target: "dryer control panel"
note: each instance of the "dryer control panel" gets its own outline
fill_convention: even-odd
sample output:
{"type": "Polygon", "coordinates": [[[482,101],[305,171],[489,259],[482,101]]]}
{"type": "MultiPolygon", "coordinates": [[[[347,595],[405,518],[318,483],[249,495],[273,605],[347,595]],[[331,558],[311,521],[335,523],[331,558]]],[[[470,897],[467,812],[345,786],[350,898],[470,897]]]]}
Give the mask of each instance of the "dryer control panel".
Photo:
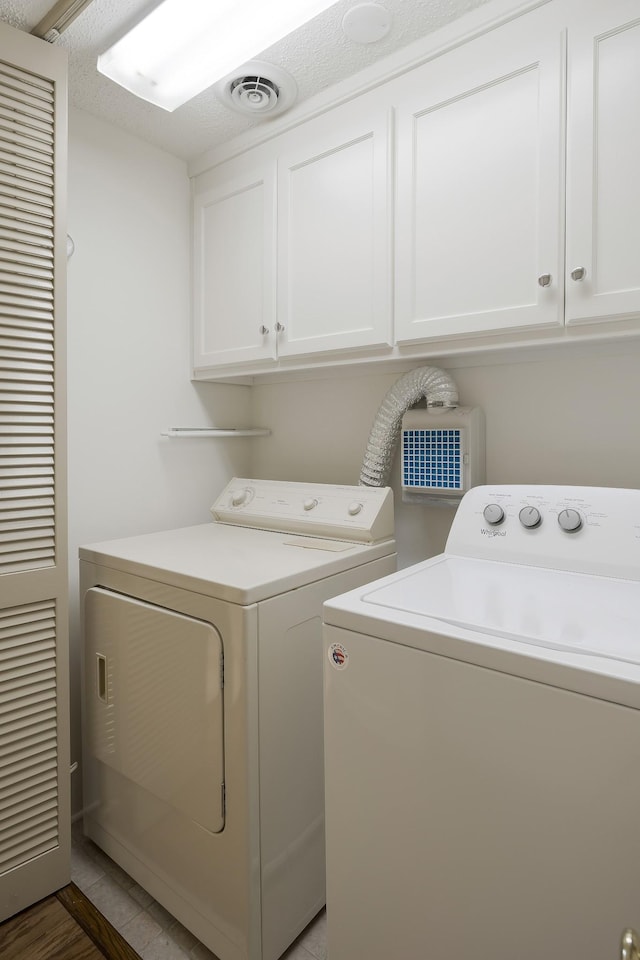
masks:
{"type": "Polygon", "coordinates": [[[465,495],[456,513],[446,547],[447,554],[531,565],[575,572],[640,580],[640,490],[609,488],[549,485],[487,485],[474,488],[465,495]]]}
{"type": "Polygon", "coordinates": [[[393,495],[390,488],[291,482],[240,478],[233,478],[210,508],[214,519],[219,522],[261,529],[362,543],[372,543],[392,538],[394,534],[393,495]]]}

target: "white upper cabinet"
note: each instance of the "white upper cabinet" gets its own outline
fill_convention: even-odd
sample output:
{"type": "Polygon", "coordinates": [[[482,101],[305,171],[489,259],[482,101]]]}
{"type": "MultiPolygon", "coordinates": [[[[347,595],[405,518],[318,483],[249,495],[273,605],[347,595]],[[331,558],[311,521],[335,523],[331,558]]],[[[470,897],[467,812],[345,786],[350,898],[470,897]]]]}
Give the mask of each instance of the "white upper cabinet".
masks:
{"type": "Polygon", "coordinates": [[[196,231],[196,376],[302,368],[308,365],[459,353],[489,348],[640,334],[640,0],[551,0],[495,26],[465,41],[461,32],[439,50],[425,48],[424,62],[302,122],[206,172],[195,201],[196,231]]]}
{"type": "Polygon", "coordinates": [[[551,25],[544,9],[521,18],[429,62],[405,77],[407,95],[399,102],[397,132],[397,181],[396,338],[399,343],[532,327],[553,327],[562,324],[562,263],[560,230],[563,69],[563,39],[561,27],[551,25]]]}
{"type": "Polygon", "coordinates": [[[573,5],[574,15],[569,26],[568,121],[567,152],[567,241],[566,318],[569,325],[606,318],[619,319],[640,314],[640,3],[636,0],[581,0],[573,5]]]}
{"type": "Polygon", "coordinates": [[[269,360],[275,356],[274,326],[275,322],[275,164],[260,169],[194,197],[194,301],[193,346],[195,367],[269,360]]]}
{"type": "Polygon", "coordinates": [[[256,154],[255,164],[244,160],[242,175],[226,180],[233,162],[226,166],[224,182],[194,196],[194,364],[196,371],[212,367],[270,369],[276,359],[333,351],[391,344],[391,233],[390,110],[363,111],[359,103],[346,105],[305,124],[256,154]]]}
{"type": "Polygon", "coordinates": [[[391,292],[389,130],[389,111],[377,109],[374,116],[362,116],[361,108],[350,106],[334,111],[329,129],[325,120],[305,127],[297,145],[278,158],[278,353],[281,357],[325,351],[391,344],[391,292]]]}

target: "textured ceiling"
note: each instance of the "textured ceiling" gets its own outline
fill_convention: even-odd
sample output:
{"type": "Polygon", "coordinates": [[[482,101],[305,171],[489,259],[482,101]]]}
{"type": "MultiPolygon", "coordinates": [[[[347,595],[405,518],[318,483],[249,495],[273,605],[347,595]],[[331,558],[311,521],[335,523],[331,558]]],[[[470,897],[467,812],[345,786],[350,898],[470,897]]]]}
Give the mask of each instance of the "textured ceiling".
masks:
{"type": "MultiPolygon", "coordinates": [[[[213,90],[206,91],[170,114],[135,97],[98,73],[96,67],[97,56],[148,10],[157,5],[158,0],[94,0],[62,35],[58,43],[69,52],[70,100],[72,104],[108,121],[182,158],[191,159],[243,132],[258,122],[233,112],[221,103],[213,90]]],[[[360,45],[346,38],[341,27],[343,15],[362,0],[339,0],[331,8],[286,38],[255,56],[283,68],[293,75],[298,86],[298,103],[368,66],[480,5],[487,0],[378,0],[393,16],[393,26],[388,36],[374,44],[360,45]]],[[[0,19],[22,30],[30,31],[54,5],[54,0],[0,0],[0,19]]]]}

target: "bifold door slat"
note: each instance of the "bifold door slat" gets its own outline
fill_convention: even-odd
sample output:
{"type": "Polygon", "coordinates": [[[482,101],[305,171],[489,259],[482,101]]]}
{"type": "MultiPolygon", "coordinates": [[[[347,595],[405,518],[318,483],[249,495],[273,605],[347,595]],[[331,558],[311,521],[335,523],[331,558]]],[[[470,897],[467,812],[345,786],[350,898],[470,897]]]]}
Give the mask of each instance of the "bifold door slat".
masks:
{"type": "Polygon", "coordinates": [[[8,316],[8,317],[0,319],[0,327],[6,335],[40,338],[45,335],[52,339],[53,333],[53,325],[50,319],[43,321],[31,318],[25,318],[8,316]]]}
{"type": "Polygon", "coordinates": [[[2,563],[6,555],[14,554],[18,548],[24,551],[28,551],[32,553],[36,552],[40,555],[48,555],[53,549],[55,545],[54,540],[52,536],[41,536],[41,530],[27,528],[16,533],[0,536],[0,563],[2,563]]]}
{"type": "Polygon", "coordinates": [[[50,222],[40,223],[14,216],[7,216],[3,211],[0,215],[0,228],[18,233],[28,238],[32,236],[52,239],[53,233],[50,222]]]}
{"type": "Polygon", "coordinates": [[[53,102],[53,83],[50,79],[33,74],[10,62],[0,61],[0,83],[12,86],[21,91],[25,96],[29,95],[47,102],[53,102]]]}
{"type": "Polygon", "coordinates": [[[46,113],[36,117],[33,110],[28,107],[18,112],[0,93],[0,123],[7,129],[14,132],[20,136],[26,136],[33,140],[53,144],[53,118],[46,113]]]}
{"type": "Polygon", "coordinates": [[[53,193],[53,186],[52,182],[40,176],[33,174],[29,177],[14,170],[5,168],[3,164],[0,164],[0,182],[4,189],[15,190],[19,192],[23,191],[27,194],[33,194],[37,197],[45,197],[49,203],[52,203],[53,193]]]}
{"type": "Polygon", "coordinates": [[[53,106],[54,100],[53,96],[54,86],[51,80],[21,69],[15,64],[5,61],[0,61],[0,85],[15,90],[20,93],[26,98],[32,98],[36,101],[53,106]]]}
{"type": "Polygon", "coordinates": [[[18,250],[15,244],[8,245],[0,251],[0,270],[6,271],[22,276],[44,279],[53,279],[53,251],[50,251],[48,257],[46,250],[25,244],[23,246],[29,248],[29,253],[25,250],[18,250]]]}
{"type": "Polygon", "coordinates": [[[0,109],[5,110],[9,115],[14,112],[29,121],[37,124],[44,129],[51,129],[53,124],[53,117],[51,105],[18,91],[13,90],[5,85],[0,84],[0,109]]]}
{"type": "Polygon", "coordinates": [[[8,139],[18,148],[24,152],[26,156],[38,162],[53,162],[54,147],[53,142],[40,140],[34,140],[33,137],[24,134],[16,125],[12,125],[1,119],[0,120],[0,142],[4,141],[8,139]]]}
{"type": "Polygon", "coordinates": [[[30,196],[23,197],[9,192],[0,184],[0,205],[9,210],[14,210],[17,214],[23,212],[32,214],[44,218],[48,215],[53,216],[50,202],[39,203],[32,200],[30,196]]]}
{"type": "Polygon", "coordinates": [[[55,601],[39,600],[0,610],[0,649],[3,659],[0,669],[3,691],[0,707],[0,844],[0,873],[46,850],[58,842],[58,765],[56,687],[55,601]]]}
{"type": "Polygon", "coordinates": [[[55,716],[55,710],[52,709],[43,711],[39,710],[35,715],[22,715],[21,717],[5,718],[3,725],[3,744],[10,746],[21,739],[32,735],[39,734],[49,729],[50,722],[55,716]]]}
{"type": "Polygon", "coordinates": [[[35,749],[47,741],[50,736],[49,723],[40,721],[28,726],[23,725],[19,726],[14,725],[10,728],[3,730],[3,736],[0,745],[0,763],[3,758],[8,758],[27,747],[35,749]]]}
{"type": "Polygon", "coordinates": [[[12,856],[9,856],[8,847],[6,856],[0,856],[0,870],[7,872],[20,866],[30,860],[42,855],[54,849],[57,845],[58,834],[56,829],[52,828],[44,833],[37,844],[33,835],[22,845],[14,850],[12,856]]]}
{"type": "MultiPolygon", "coordinates": [[[[11,422],[13,417],[16,423],[28,422],[32,417],[47,417],[52,423],[53,406],[49,397],[43,397],[40,403],[30,400],[10,402],[6,402],[0,391],[0,422],[11,422]]],[[[11,454],[12,458],[29,456],[28,447],[21,451],[12,447],[11,454]]],[[[40,449],[37,456],[43,456],[44,452],[40,449]]],[[[0,447],[0,457],[4,455],[0,447]]],[[[9,452],[4,452],[6,456],[9,452]]]]}
{"type": "MultiPolygon", "coordinates": [[[[0,463],[3,476],[7,478],[16,477],[47,477],[50,481],[53,476],[53,472],[54,465],[52,460],[40,463],[26,462],[16,462],[3,459],[0,463]]],[[[0,435],[2,435],[2,426],[0,420],[0,435]]]]}
{"type": "Polygon", "coordinates": [[[0,462],[7,467],[22,466],[30,467],[33,466],[45,466],[52,465],[54,461],[53,448],[47,449],[41,444],[36,451],[29,447],[22,447],[18,444],[14,444],[7,450],[0,449],[0,462]]]}
{"type": "Polygon", "coordinates": [[[43,186],[33,181],[0,173],[0,195],[4,197],[11,197],[12,201],[17,199],[41,205],[44,210],[53,206],[53,186],[43,186]]]}
{"type": "Polygon", "coordinates": [[[0,265],[0,288],[8,291],[12,293],[21,293],[23,287],[38,291],[45,290],[48,292],[53,292],[53,277],[42,277],[34,276],[30,273],[22,273],[18,271],[5,272],[0,265]]]}
{"type": "Polygon", "coordinates": [[[0,633],[3,649],[0,655],[3,663],[3,679],[10,680],[13,674],[14,678],[33,677],[44,671],[49,676],[55,660],[55,617],[44,620],[36,620],[31,624],[18,624],[12,627],[0,626],[0,633]]]}
{"type": "Polygon", "coordinates": [[[50,776],[44,777],[34,774],[24,778],[21,782],[8,786],[0,801],[0,810],[7,809],[13,806],[17,803],[22,803],[26,801],[27,797],[32,796],[40,798],[44,793],[48,793],[53,788],[53,778],[50,776]]]}
{"type": "Polygon", "coordinates": [[[34,173],[48,177],[51,182],[53,182],[53,171],[50,163],[32,159],[19,147],[12,143],[5,142],[0,142],[0,162],[14,168],[16,171],[23,170],[27,173],[34,173]]]}
{"type": "Polygon", "coordinates": [[[22,502],[18,501],[0,501],[0,519],[7,522],[12,521],[28,523],[32,520],[39,520],[50,519],[54,518],[53,501],[51,497],[48,502],[41,503],[36,497],[31,501],[22,502]]]}
{"type": "Polygon", "coordinates": [[[9,304],[3,304],[0,300],[0,324],[5,316],[8,319],[23,318],[26,320],[42,320],[46,323],[52,322],[53,318],[51,311],[42,309],[37,310],[26,307],[14,307],[13,310],[9,310],[9,304]]]}
{"type": "Polygon", "coordinates": [[[42,537],[53,537],[55,530],[54,517],[52,513],[50,517],[33,517],[30,519],[24,517],[11,521],[2,516],[2,526],[6,536],[12,533],[25,532],[26,536],[32,530],[42,537]]]}
{"type": "Polygon", "coordinates": [[[4,381],[2,378],[2,372],[0,369],[0,395],[7,396],[24,397],[24,402],[37,402],[38,400],[48,402],[52,397],[53,393],[51,384],[34,383],[31,385],[12,381],[8,376],[4,381]]]}
{"type": "MultiPolygon", "coordinates": [[[[51,290],[34,286],[28,287],[22,287],[18,285],[11,287],[8,285],[0,283],[0,297],[4,305],[8,307],[12,305],[21,306],[28,306],[33,305],[36,307],[45,309],[49,312],[51,311],[54,298],[51,290]]],[[[1,334],[3,324],[0,324],[0,332],[1,334]]]]}
{"type": "Polygon", "coordinates": [[[0,815],[3,818],[12,816],[13,812],[22,808],[25,809],[33,805],[38,805],[54,798],[56,793],[55,786],[48,782],[44,782],[36,787],[22,791],[13,792],[8,798],[0,798],[0,815]]]}

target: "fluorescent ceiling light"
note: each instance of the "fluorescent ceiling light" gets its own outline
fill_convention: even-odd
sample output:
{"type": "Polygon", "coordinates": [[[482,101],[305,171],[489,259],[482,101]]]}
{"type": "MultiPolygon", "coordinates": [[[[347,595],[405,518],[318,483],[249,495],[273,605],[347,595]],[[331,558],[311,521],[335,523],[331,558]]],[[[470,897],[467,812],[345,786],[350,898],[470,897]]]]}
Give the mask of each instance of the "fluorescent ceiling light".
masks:
{"type": "Polygon", "coordinates": [[[172,111],[335,3],[337,0],[165,0],[120,40],[98,58],[98,70],[137,96],[167,110],[172,111]]]}

